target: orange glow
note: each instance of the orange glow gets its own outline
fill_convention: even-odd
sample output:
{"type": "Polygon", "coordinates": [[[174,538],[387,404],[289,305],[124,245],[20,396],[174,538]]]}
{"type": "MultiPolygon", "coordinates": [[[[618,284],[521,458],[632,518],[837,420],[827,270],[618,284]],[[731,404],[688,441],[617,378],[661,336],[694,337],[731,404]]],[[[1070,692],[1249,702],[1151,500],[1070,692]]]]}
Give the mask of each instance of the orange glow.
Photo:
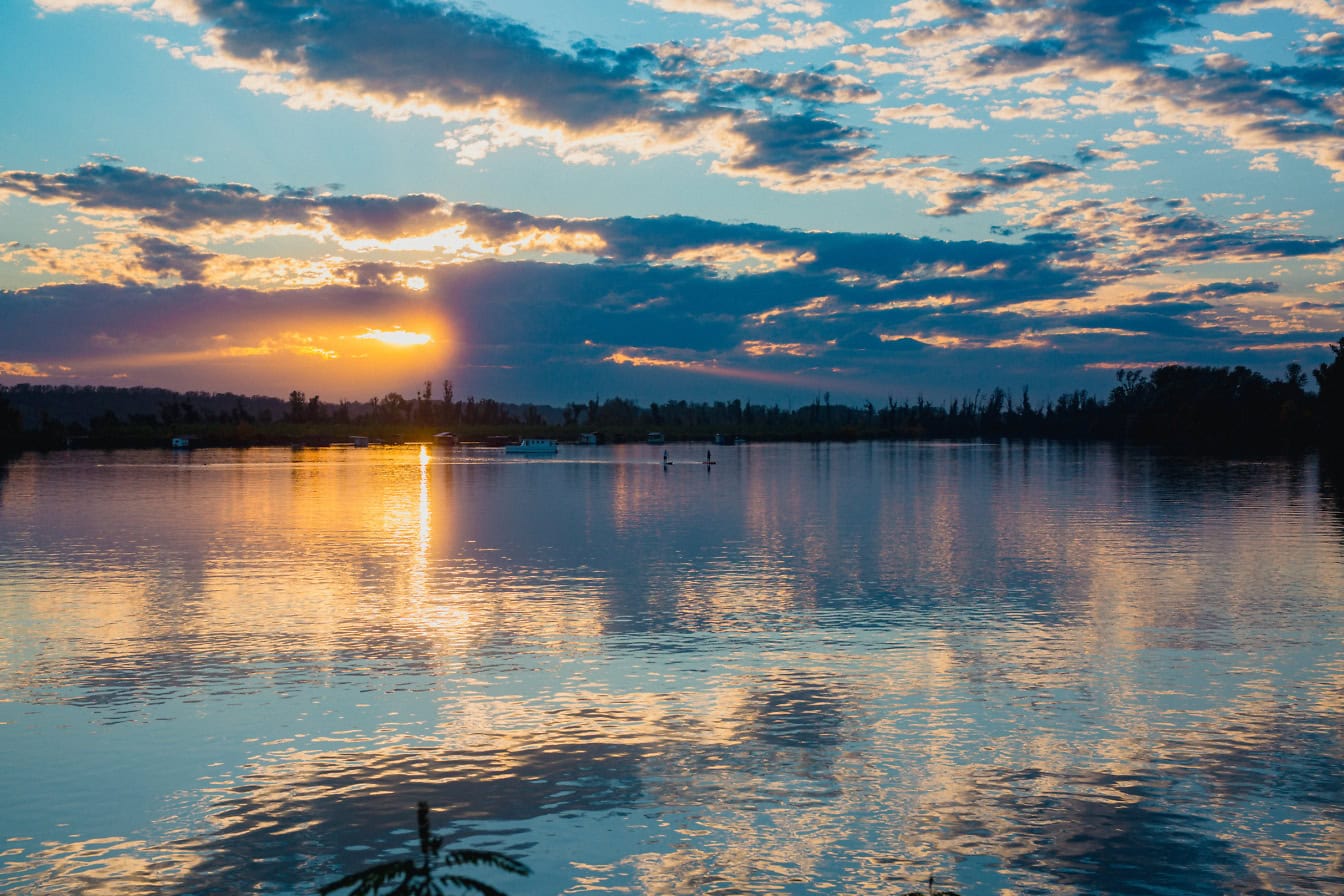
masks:
{"type": "Polygon", "coordinates": [[[389,331],[371,329],[355,338],[361,339],[374,340],[393,347],[410,347],[428,344],[434,341],[429,334],[406,331],[400,329],[389,331]]]}

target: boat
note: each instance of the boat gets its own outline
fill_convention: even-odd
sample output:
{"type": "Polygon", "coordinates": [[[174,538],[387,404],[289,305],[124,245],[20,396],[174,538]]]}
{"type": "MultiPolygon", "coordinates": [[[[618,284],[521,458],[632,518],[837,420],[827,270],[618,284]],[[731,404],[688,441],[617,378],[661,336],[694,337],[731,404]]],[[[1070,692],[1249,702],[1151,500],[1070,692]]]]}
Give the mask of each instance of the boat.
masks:
{"type": "Polygon", "coordinates": [[[454,433],[445,431],[437,433],[433,436],[435,445],[442,447],[450,447],[458,445],[458,439],[454,433]]]}
{"type": "Polygon", "coordinates": [[[558,450],[557,442],[553,439],[535,438],[526,438],[517,444],[507,445],[504,449],[506,454],[539,455],[556,454],[558,450]]]}
{"type": "Polygon", "coordinates": [[[665,438],[663,433],[659,432],[649,432],[647,438],[647,444],[660,445],[665,443],[665,438]]]}

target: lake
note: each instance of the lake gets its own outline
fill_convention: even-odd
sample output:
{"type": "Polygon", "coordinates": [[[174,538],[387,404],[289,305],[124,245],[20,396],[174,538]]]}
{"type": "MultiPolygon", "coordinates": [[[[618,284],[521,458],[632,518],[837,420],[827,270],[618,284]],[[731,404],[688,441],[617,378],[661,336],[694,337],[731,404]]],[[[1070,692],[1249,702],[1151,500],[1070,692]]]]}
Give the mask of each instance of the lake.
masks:
{"type": "Polygon", "coordinates": [[[507,457],[495,449],[400,447],[27,454],[0,471],[0,891],[48,894],[298,894],[414,847],[417,800],[452,844],[502,850],[530,865],[531,877],[477,873],[514,896],[533,894],[901,894],[929,884],[970,894],[1344,893],[1344,488],[1312,459],[1257,462],[1171,458],[1143,450],[1054,444],[862,443],[719,447],[705,466],[705,445],[563,447],[554,459],[507,457]]]}

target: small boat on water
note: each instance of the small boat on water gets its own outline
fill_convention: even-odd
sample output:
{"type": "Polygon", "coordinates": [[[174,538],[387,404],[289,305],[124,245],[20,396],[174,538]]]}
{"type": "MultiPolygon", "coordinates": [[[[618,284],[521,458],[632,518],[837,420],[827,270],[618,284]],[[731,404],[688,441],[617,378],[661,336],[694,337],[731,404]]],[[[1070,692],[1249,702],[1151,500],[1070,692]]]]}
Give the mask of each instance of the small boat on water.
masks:
{"type": "Polygon", "coordinates": [[[451,447],[458,445],[458,438],[453,432],[439,432],[434,435],[434,441],[436,446],[443,447],[451,447]]]}
{"type": "Polygon", "coordinates": [[[504,449],[506,454],[539,455],[557,454],[558,450],[557,442],[553,439],[533,438],[526,438],[517,444],[507,445],[504,449]]]}
{"type": "Polygon", "coordinates": [[[649,444],[660,445],[665,443],[665,438],[663,433],[659,432],[649,432],[647,438],[647,443],[649,444]]]}

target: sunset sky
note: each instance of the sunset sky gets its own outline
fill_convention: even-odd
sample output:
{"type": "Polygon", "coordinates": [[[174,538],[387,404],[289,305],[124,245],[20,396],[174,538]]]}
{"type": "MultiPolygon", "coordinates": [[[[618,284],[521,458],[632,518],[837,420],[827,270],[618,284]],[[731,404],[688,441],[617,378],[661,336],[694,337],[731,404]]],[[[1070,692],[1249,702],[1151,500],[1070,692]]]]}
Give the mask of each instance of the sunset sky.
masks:
{"type": "Polygon", "coordinates": [[[595,0],[579,4],[510,0],[465,4],[355,0],[0,0],[0,383],[114,384],[361,400],[452,378],[459,395],[554,403],[609,396],[806,403],[825,391],[838,401],[960,397],[998,386],[1044,399],[1078,387],[1105,393],[1119,368],[1175,363],[1248,366],[1277,377],[1290,361],[1314,368],[1344,333],[1344,11],[1340,0],[867,2],[792,0],[595,0]]]}

